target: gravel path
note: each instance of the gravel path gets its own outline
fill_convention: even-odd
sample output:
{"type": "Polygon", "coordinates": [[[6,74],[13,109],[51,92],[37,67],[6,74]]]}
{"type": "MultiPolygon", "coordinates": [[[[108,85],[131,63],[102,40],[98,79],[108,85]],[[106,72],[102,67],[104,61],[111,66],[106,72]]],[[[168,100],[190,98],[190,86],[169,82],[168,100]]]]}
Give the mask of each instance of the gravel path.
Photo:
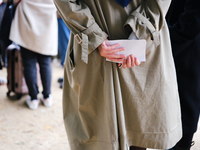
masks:
{"type": "MultiPolygon", "coordinates": [[[[32,110],[28,109],[25,103],[26,96],[24,96],[19,100],[15,100],[11,99],[6,96],[7,89],[6,85],[1,85],[0,88],[0,150],[61,150],[69,150],[69,146],[67,142],[67,138],[64,127],[62,116],[62,89],[60,89],[57,80],[60,76],[61,78],[63,73],[63,68],[59,67],[56,63],[52,63],[53,69],[52,94],[54,102],[53,107],[49,108],[44,107],[40,102],[39,108],[36,110],[32,110]]],[[[199,130],[195,135],[194,139],[196,143],[190,150],[200,150],[200,125],[199,130]]],[[[2,70],[0,70],[0,76],[6,77],[7,73],[5,68],[2,70]]]]}

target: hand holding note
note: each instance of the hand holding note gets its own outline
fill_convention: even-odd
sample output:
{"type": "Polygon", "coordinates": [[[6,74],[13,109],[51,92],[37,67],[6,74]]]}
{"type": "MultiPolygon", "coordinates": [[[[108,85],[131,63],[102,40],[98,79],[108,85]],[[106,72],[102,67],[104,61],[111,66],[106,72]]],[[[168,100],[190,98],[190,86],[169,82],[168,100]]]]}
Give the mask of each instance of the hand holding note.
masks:
{"type": "Polygon", "coordinates": [[[108,40],[105,40],[98,48],[101,56],[106,58],[107,59],[111,60],[109,61],[118,62],[122,62],[126,57],[125,55],[121,54],[116,54],[117,52],[124,51],[124,48],[120,47],[122,48],[116,48],[120,45],[118,44],[114,44],[111,46],[106,45],[106,41],[108,40]]]}
{"type": "MultiPolygon", "coordinates": [[[[145,61],[146,61],[146,55],[145,57],[146,47],[146,40],[107,40],[106,43],[106,45],[111,46],[117,44],[115,43],[119,43],[119,46],[115,48],[117,49],[122,48],[126,49],[124,51],[120,51],[115,54],[122,54],[128,56],[132,54],[135,56],[133,57],[137,57],[140,62],[145,61]]],[[[112,61],[108,59],[107,59],[107,61],[112,61]]]]}
{"type": "Polygon", "coordinates": [[[110,61],[118,63],[119,66],[124,68],[125,69],[126,67],[131,68],[129,67],[139,66],[140,62],[145,61],[146,61],[145,52],[146,54],[146,40],[138,40],[138,39],[133,32],[132,32],[129,37],[128,40],[106,40],[98,47],[100,52],[101,56],[105,57],[107,61],[110,61]]]}

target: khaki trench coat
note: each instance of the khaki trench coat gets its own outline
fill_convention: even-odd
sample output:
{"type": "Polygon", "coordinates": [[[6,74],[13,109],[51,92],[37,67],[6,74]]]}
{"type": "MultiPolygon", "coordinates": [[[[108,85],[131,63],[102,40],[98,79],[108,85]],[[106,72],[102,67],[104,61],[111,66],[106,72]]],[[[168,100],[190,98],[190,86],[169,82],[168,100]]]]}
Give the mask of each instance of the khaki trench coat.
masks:
{"type": "Polygon", "coordinates": [[[168,29],[164,18],[170,4],[170,0],[132,0],[127,7],[123,8],[113,0],[79,0],[79,3],[74,0],[54,0],[55,3],[61,15],[72,32],[65,62],[65,70],[63,94],[63,106],[64,120],[71,150],[128,150],[128,147],[132,145],[140,147],[150,148],[165,149],[172,147],[178,142],[182,135],[180,108],[176,79],[175,70],[170,44],[168,29]],[[97,48],[106,38],[111,39],[127,39],[132,30],[136,34],[137,38],[147,40],[146,53],[146,62],[142,62],[139,66],[128,69],[119,69],[116,63],[108,62],[105,57],[101,57],[97,48]]]}
{"type": "Polygon", "coordinates": [[[10,35],[10,39],[21,46],[26,48],[32,51],[45,55],[57,55],[58,49],[58,28],[57,21],[56,8],[53,2],[53,0],[22,0],[18,5],[16,9],[15,15],[13,21],[11,25],[10,35]]]}

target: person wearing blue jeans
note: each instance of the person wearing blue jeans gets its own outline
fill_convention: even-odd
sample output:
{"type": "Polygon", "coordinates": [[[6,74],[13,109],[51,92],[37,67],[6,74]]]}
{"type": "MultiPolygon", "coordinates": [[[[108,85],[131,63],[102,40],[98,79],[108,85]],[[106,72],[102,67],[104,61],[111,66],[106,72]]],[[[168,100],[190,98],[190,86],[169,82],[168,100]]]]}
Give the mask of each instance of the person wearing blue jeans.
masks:
{"type": "Polygon", "coordinates": [[[65,57],[66,53],[69,40],[70,35],[70,31],[68,27],[66,25],[62,19],[63,18],[58,18],[58,53],[60,57],[61,61],[61,65],[63,66],[65,59],[65,57]]]}
{"type": "MultiPolygon", "coordinates": [[[[63,67],[64,65],[65,57],[66,53],[69,40],[70,34],[70,30],[66,25],[60,16],[58,12],[57,14],[58,20],[58,53],[60,57],[61,61],[62,62],[60,62],[63,67]]],[[[63,78],[59,78],[58,81],[60,84],[60,88],[62,88],[63,84],[63,78]]]]}
{"type": "Polygon", "coordinates": [[[40,74],[43,87],[43,91],[42,93],[44,97],[44,99],[48,98],[51,92],[51,83],[52,75],[51,60],[51,56],[45,55],[40,54],[29,50],[23,47],[21,47],[21,53],[24,70],[24,74],[27,85],[29,90],[29,94],[31,98],[31,100],[37,99],[37,94],[39,93],[38,88],[37,70],[36,63],[38,62],[40,70],[40,74]]]}

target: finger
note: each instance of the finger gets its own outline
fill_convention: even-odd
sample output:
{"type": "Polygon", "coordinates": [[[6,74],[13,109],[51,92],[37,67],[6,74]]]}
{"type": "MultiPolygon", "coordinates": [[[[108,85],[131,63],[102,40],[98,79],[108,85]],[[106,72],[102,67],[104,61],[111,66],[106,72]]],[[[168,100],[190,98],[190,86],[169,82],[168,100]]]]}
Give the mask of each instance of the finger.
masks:
{"type": "Polygon", "coordinates": [[[100,55],[104,57],[112,59],[110,58],[126,58],[126,56],[122,54],[117,54],[117,52],[124,51],[124,48],[118,48],[120,49],[111,50],[105,49],[101,49],[100,51],[100,55]]]}
{"type": "Polygon", "coordinates": [[[139,60],[135,57],[135,62],[136,66],[139,66],[140,64],[139,60]]]}
{"type": "Polygon", "coordinates": [[[131,61],[131,66],[134,67],[135,65],[135,60],[133,54],[130,55],[131,61]]]}
{"type": "Polygon", "coordinates": [[[123,66],[122,66],[125,70],[127,66],[126,63],[126,59],[124,59],[123,62],[123,66]]]}
{"type": "Polygon", "coordinates": [[[121,54],[114,54],[112,55],[107,55],[106,58],[110,60],[117,59],[121,59],[122,62],[126,57],[125,55],[121,54]]]}
{"type": "Polygon", "coordinates": [[[131,66],[131,59],[129,55],[127,58],[127,67],[130,68],[131,66]]]}
{"type": "MultiPolygon", "coordinates": [[[[118,62],[119,63],[122,62],[124,59],[117,59],[117,58],[116,59],[109,59],[110,61],[112,61],[112,62],[118,62]]],[[[107,58],[108,59],[108,58],[107,58]]]]}
{"type": "Polygon", "coordinates": [[[126,50],[122,47],[114,49],[107,48],[109,49],[105,49],[105,52],[108,54],[114,54],[118,52],[126,50]]]}
{"type": "Polygon", "coordinates": [[[118,43],[115,44],[107,47],[111,47],[109,48],[114,49],[120,46],[120,44],[118,43]]]}

